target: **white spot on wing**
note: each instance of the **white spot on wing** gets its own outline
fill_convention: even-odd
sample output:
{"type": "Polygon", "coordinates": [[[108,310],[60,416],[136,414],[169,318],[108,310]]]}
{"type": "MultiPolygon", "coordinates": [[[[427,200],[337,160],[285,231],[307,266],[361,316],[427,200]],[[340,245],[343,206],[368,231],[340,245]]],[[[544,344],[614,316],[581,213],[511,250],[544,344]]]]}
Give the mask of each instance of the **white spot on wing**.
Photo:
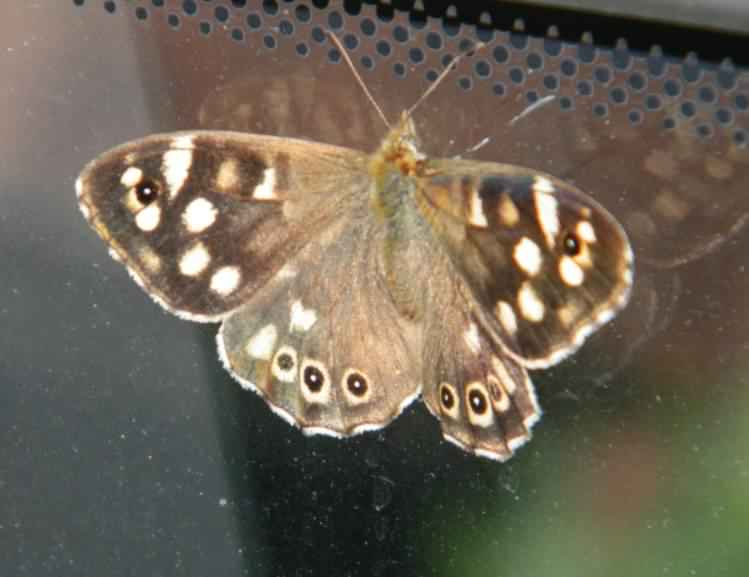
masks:
{"type": "Polygon", "coordinates": [[[128,188],[132,188],[141,182],[143,178],[143,171],[137,167],[131,166],[125,170],[121,176],[120,182],[124,186],[128,188]]]}
{"type": "Polygon", "coordinates": [[[534,186],[534,191],[536,214],[541,230],[548,246],[552,248],[555,244],[556,235],[558,235],[560,226],[558,210],[558,201],[553,195],[549,193],[548,186],[552,186],[550,182],[546,178],[537,177],[534,186]],[[548,183],[548,185],[542,184],[538,183],[548,183]]]}
{"type": "Polygon", "coordinates": [[[188,276],[196,276],[203,272],[210,262],[211,258],[203,243],[197,243],[183,254],[179,262],[179,269],[182,274],[188,276]]]}
{"type": "Polygon", "coordinates": [[[471,225],[484,228],[488,227],[488,222],[483,210],[482,202],[476,190],[471,191],[469,221],[471,225]]]}
{"type": "Polygon", "coordinates": [[[275,190],[276,181],[275,176],[275,168],[266,168],[263,173],[263,179],[255,188],[253,192],[253,198],[260,200],[272,200],[277,198],[275,190]]]}
{"type": "Polygon", "coordinates": [[[82,178],[78,177],[75,182],[75,189],[77,198],[80,198],[83,193],[83,185],[82,178]]]}
{"type": "Polygon", "coordinates": [[[300,300],[295,300],[290,307],[290,331],[295,332],[306,332],[314,325],[317,320],[317,315],[314,309],[305,308],[300,300]]]}
{"type": "Polygon", "coordinates": [[[514,247],[513,258],[518,267],[531,276],[538,274],[542,264],[542,257],[541,252],[537,244],[527,237],[523,237],[514,247]]]}
{"type": "Polygon", "coordinates": [[[212,275],[210,285],[211,290],[225,297],[235,291],[239,284],[241,277],[238,267],[234,266],[226,266],[219,269],[212,275]]]}
{"type": "Polygon", "coordinates": [[[162,160],[162,171],[168,187],[170,198],[174,198],[179,192],[187,179],[192,162],[194,145],[190,136],[182,136],[175,139],[171,144],[172,148],[165,153],[162,160]]]}
{"type": "Polygon", "coordinates": [[[198,233],[207,229],[215,222],[217,210],[213,204],[203,197],[195,199],[189,203],[182,215],[183,222],[190,233],[198,233]]]}
{"type": "Polygon", "coordinates": [[[529,321],[534,322],[539,322],[544,319],[545,311],[545,307],[543,303],[539,298],[536,292],[528,281],[522,284],[518,294],[518,307],[523,317],[529,321]]]}
{"type": "Polygon", "coordinates": [[[226,191],[236,188],[240,182],[237,159],[233,158],[228,158],[222,162],[218,170],[216,178],[216,185],[218,189],[226,191]]]}
{"type": "Polygon", "coordinates": [[[481,349],[481,343],[477,325],[472,322],[463,334],[464,340],[469,349],[475,354],[479,353],[481,349]]]}
{"type": "Polygon", "coordinates": [[[161,210],[158,204],[151,204],[138,212],[135,218],[136,225],[143,231],[148,232],[155,230],[158,226],[160,221],[161,210]]]}
{"type": "Polygon", "coordinates": [[[595,231],[592,225],[589,221],[582,221],[577,224],[576,229],[577,233],[581,239],[588,243],[593,243],[597,241],[595,231]]]}
{"type": "Polygon", "coordinates": [[[510,335],[514,335],[517,331],[517,319],[512,307],[507,301],[499,301],[497,305],[497,316],[502,326],[510,335]]]}
{"type": "Polygon", "coordinates": [[[563,256],[559,262],[559,275],[563,282],[569,286],[579,286],[583,283],[585,275],[583,270],[570,256],[563,256]]]}
{"type": "Polygon", "coordinates": [[[268,324],[262,328],[252,336],[245,348],[248,355],[256,359],[265,360],[270,360],[274,350],[278,335],[276,327],[272,324],[268,324]]]}

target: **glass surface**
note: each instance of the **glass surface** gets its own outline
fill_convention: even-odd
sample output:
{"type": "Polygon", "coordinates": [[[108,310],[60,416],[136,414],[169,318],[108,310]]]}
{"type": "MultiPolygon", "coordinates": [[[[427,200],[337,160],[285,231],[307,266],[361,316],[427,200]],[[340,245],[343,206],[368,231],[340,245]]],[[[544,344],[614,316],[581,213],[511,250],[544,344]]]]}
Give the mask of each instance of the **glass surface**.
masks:
{"type": "Polygon", "coordinates": [[[415,101],[447,60],[476,41],[473,29],[432,21],[417,27],[402,12],[385,22],[368,6],[357,15],[293,3],[154,2],[40,2],[4,12],[0,68],[5,111],[0,122],[0,427],[0,574],[24,576],[135,575],[456,575],[561,576],[744,575],[749,561],[749,439],[748,196],[749,77],[744,69],[677,58],[498,32],[484,49],[462,63],[413,115],[426,151],[435,156],[456,155],[525,165],[573,182],[605,205],[625,226],[635,248],[636,282],[631,303],[617,319],[595,334],[577,354],[552,369],[532,373],[544,414],[531,440],[504,464],[469,455],[443,440],[437,422],[418,401],[384,430],[345,440],[305,436],[273,414],[258,396],[242,390],[220,366],[214,340],[218,325],[195,325],[161,311],[110,256],[78,211],[73,185],[81,166],[111,146],[152,133],[192,128],[224,128],[302,137],[373,151],[385,128],[322,30],[332,27],[344,41],[361,75],[390,120],[415,101]]]}

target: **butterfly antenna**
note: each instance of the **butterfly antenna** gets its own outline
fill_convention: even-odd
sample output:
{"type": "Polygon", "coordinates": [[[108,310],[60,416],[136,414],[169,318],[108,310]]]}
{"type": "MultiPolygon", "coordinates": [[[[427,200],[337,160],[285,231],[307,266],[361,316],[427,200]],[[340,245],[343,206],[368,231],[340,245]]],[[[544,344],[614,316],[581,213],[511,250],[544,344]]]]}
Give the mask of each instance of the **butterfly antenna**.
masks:
{"type": "Polygon", "coordinates": [[[327,31],[328,34],[341,53],[359,84],[367,97],[389,130],[391,126],[383,112],[371,94],[352,61],[348,53],[336,35],[332,31],[327,31]]]}
{"type": "Polygon", "coordinates": [[[473,54],[487,45],[483,42],[479,42],[471,49],[458,55],[457,57],[453,58],[448,65],[427,89],[418,99],[406,112],[406,116],[410,117],[415,109],[431,94],[451,71],[458,65],[461,60],[467,56],[473,55],[473,54]]]}

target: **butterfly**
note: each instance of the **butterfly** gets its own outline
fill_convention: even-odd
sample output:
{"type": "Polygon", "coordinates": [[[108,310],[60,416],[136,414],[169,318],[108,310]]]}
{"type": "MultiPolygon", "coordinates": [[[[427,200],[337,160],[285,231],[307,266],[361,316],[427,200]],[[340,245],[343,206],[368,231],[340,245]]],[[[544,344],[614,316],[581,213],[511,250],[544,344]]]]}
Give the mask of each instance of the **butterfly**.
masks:
{"type": "Polygon", "coordinates": [[[528,370],[553,366],[581,346],[585,339],[627,304],[633,280],[634,256],[624,230],[611,214],[585,193],[551,175],[512,165],[456,159],[433,159],[422,152],[410,108],[390,130],[374,153],[297,139],[226,131],[199,131],[158,134],[118,146],[87,164],[76,181],[77,198],[85,218],[139,285],[166,310],[190,321],[222,323],[216,340],[223,365],[243,387],[259,393],[276,413],[306,433],[343,437],[383,428],[420,396],[441,425],[444,438],[477,455],[503,461],[528,439],[541,414],[528,370]]]}

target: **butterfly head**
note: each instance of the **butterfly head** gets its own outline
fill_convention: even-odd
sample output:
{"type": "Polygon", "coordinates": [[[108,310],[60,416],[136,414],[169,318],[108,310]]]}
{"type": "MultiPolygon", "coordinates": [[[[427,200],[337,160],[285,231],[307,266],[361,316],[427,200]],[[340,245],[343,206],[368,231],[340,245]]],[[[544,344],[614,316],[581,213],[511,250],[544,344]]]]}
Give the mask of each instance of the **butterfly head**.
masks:
{"type": "Polygon", "coordinates": [[[376,176],[382,176],[390,172],[396,172],[406,176],[418,176],[423,173],[426,156],[421,151],[421,143],[416,132],[412,117],[405,111],[396,125],[389,130],[378,151],[372,158],[370,173],[376,176]]]}
{"type": "Polygon", "coordinates": [[[412,117],[408,112],[404,111],[396,126],[392,129],[388,138],[392,140],[402,150],[406,151],[418,159],[422,159],[426,157],[421,151],[421,142],[417,134],[414,122],[412,117]]]}

